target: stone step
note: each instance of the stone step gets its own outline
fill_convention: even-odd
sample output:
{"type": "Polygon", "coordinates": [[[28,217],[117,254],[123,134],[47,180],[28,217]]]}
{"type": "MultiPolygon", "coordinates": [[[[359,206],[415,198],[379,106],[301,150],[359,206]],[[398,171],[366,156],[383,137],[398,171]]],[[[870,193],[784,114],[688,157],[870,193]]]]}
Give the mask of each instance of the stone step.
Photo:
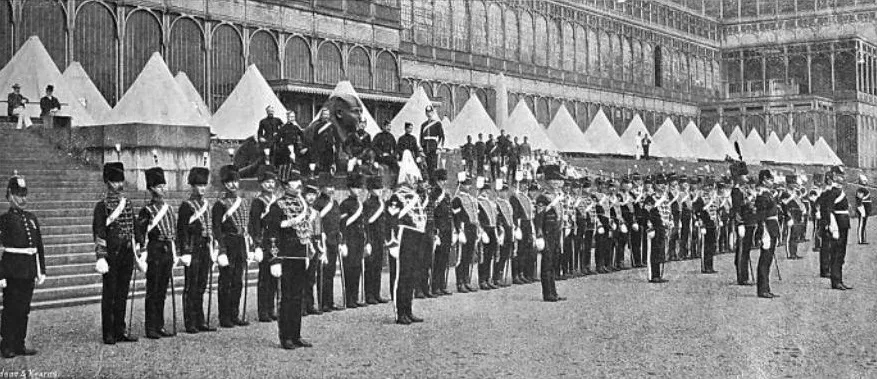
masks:
{"type": "Polygon", "coordinates": [[[50,245],[67,244],[80,243],[93,242],[93,237],[91,233],[85,233],[83,234],[53,235],[44,235],[43,238],[44,245],[50,245]]]}
{"type": "Polygon", "coordinates": [[[73,208],[63,209],[30,209],[30,211],[38,217],[42,225],[46,225],[46,221],[51,218],[81,218],[90,220],[93,213],[93,205],[90,207],[73,208]]]}
{"type": "MultiPolygon", "coordinates": [[[[71,225],[41,226],[41,231],[43,232],[43,236],[76,235],[77,234],[87,234],[92,233],[92,225],[73,224],[71,225]]],[[[81,222],[83,220],[78,220],[77,223],[81,222]]]]}
{"type": "Polygon", "coordinates": [[[89,263],[93,264],[96,259],[93,249],[89,252],[75,253],[70,253],[51,255],[50,254],[46,256],[46,263],[47,269],[57,266],[72,264],[82,264],[89,263]]]}
{"type": "Polygon", "coordinates": [[[44,244],[45,250],[47,256],[52,255],[77,254],[86,252],[90,253],[94,253],[94,244],[91,238],[88,242],[58,244],[44,244]]]}
{"type": "Polygon", "coordinates": [[[47,277],[81,274],[90,272],[94,272],[95,265],[94,262],[95,258],[92,256],[92,262],[87,262],[71,264],[53,265],[47,265],[47,277]]]}
{"type": "Polygon", "coordinates": [[[92,200],[68,200],[46,199],[35,199],[28,196],[28,202],[27,209],[31,211],[44,210],[50,210],[54,211],[61,210],[86,210],[93,211],[96,201],[92,200]]]}
{"type": "Polygon", "coordinates": [[[40,225],[43,229],[44,234],[48,234],[47,227],[67,226],[72,225],[80,224],[88,221],[91,219],[90,215],[72,217],[68,217],[46,216],[41,217],[38,215],[40,225]]]}

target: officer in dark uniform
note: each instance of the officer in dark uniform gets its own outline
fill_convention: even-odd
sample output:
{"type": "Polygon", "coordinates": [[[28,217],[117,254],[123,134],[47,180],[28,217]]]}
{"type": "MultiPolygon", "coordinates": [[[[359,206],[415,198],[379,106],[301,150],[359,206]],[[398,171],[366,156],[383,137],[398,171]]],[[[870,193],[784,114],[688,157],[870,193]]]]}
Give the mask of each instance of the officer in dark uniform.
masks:
{"type": "Polygon", "coordinates": [[[176,249],[177,218],[171,206],[165,202],[166,182],[163,169],[159,167],[154,167],[145,171],[146,185],[151,197],[149,203],[141,209],[135,222],[135,239],[141,248],[140,259],[146,263],[139,263],[146,267],[145,326],[147,338],[154,339],[176,335],[166,331],[164,327],[164,311],[168,285],[172,277],[172,270],[178,259],[176,249]]]}
{"type": "Polygon", "coordinates": [[[483,134],[479,132],[478,136],[478,140],[474,146],[474,156],[476,172],[476,175],[480,176],[484,175],[484,168],[487,150],[487,148],[483,139],[483,134]]]}
{"type": "Polygon", "coordinates": [[[371,246],[371,255],[365,259],[365,279],[364,277],[366,304],[372,304],[386,303],[389,301],[381,296],[381,275],[386,248],[384,243],[386,234],[386,204],[380,193],[383,189],[382,176],[370,176],[366,178],[366,186],[371,193],[363,203],[364,209],[363,213],[367,223],[366,230],[371,246]]]}
{"type": "Polygon", "coordinates": [[[432,188],[430,192],[430,202],[434,204],[433,208],[435,232],[439,242],[435,249],[432,280],[432,294],[439,296],[452,294],[447,288],[447,283],[451,249],[457,247],[454,238],[454,223],[453,214],[451,206],[452,196],[445,191],[444,187],[447,180],[447,171],[444,169],[437,169],[431,177],[432,182],[432,188]]]}
{"type": "Polygon", "coordinates": [[[497,237],[499,244],[498,261],[494,268],[493,276],[495,285],[499,287],[506,287],[510,284],[505,279],[505,274],[509,268],[509,260],[513,258],[515,246],[514,233],[514,220],[512,207],[509,201],[510,194],[508,191],[508,185],[500,178],[495,186],[498,193],[495,199],[495,203],[497,208],[497,220],[498,233],[497,237]]]}
{"type": "Polygon", "coordinates": [[[831,288],[841,290],[851,290],[852,288],[844,283],[843,278],[843,267],[845,260],[848,237],[850,226],[849,202],[844,191],[845,177],[845,173],[842,167],[834,165],[826,175],[832,182],[832,187],[827,193],[826,200],[828,211],[828,229],[831,240],[831,253],[830,268],[831,288]]]}
{"type": "Polygon", "coordinates": [[[533,247],[535,236],[535,231],[533,225],[533,220],[535,211],[532,200],[527,196],[526,192],[520,191],[516,188],[509,200],[512,207],[515,239],[518,240],[517,258],[513,260],[513,275],[515,284],[524,284],[532,282],[532,277],[534,273],[534,268],[532,264],[534,258],[533,247]]]}
{"type": "Polygon", "coordinates": [[[713,183],[714,181],[712,177],[705,177],[703,180],[703,195],[698,197],[692,204],[695,219],[699,224],[697,229],[702,239],[703,255],[702,265],[701,269],[703,274],[714,274],[718,272],[714,270],[713,262],[716,253],[717,243],[718,213],[719,200],[715,192],[713,192],[713,183]]]}
{"type": "Polygon", "coordinates": [[[460,149],[461,153],[461,157],[463,161],[463,165],[466,171],[470,175],[474,175],[475,173],[473,169],[476,163],[475,146],[472,142],[472,138],[471,134],[466,136],[467,141],[466,144],[462,145],[460,149]]]}
{"type": "Polygon", "coordinates": [[[803,215],[805,211],[805,207],[800,198],[801,196],[797,181],[797,175],[786,175],[786,181],[787,189],[783,191],[780,195],[781,208],[783,212],[788,232],[788,239],[786,245],[787,259],[802,259],[798,254],[798,244],[804,233],[803,227],[805,227],[803,215]]]}
{"type": "Polygon", "coordinates": [[[349,137],[345,143],[345,151],[347,154],[349,159],[356,159],[365,160],[365,155],[366,151],[370,150],[372,142],[371,137],[365,130],[366,122],[362,120],[358,125],[356,131],[349,137]]]}
{"type": "Polygon", "coordinates": [[[479,288],[482,290],[490,290],[499,288],[492,284],[491,278],[493,273],[492,268],[496,262],[496,255],[498,250],[497,227],[497,211],[496,204],[491,200],[487,194],[490,190],[487,180],[479,180],[477,184],[479,194],[478,199],[478,217],[480,228],[480,235],[482,251],[482,258],[479,263],[478,269],[479,281],[479,288]]]}
{"type": "Polygon", "coordinates": [[[736,250],[735,262],[737,274],[737,285],[751,285],[750,278],[750,249],[751,251],[755,230],[755,214],[752,202],[747,192],[746,186],[748,169],[743,161],[731,163],[730,168],[731,175],[734,181],[734,186],[731,190],[731,213],[730,217],[736,226],[734,231],[736,238],[735,246],[736,250]]]}
{"type": "Polygon", "coordinates": [[[375,135],[372,141],[372,148],[375,153],[376,161],[381,164],[388,167],[394,173],[398,168],[397,153],[397,145],[396,140],[390,131],[390,121],[385,121],[382,126],[381,130],[382,131],[375,135]]]}
{"type": "Polygon", "coordinates": [[[830,278],[832,246],[833,241],[829,227],[833,204],[830,198],[830,193],[833,186],[833,182],[830,175],[826,174],[821,184],[824,186],[815,203],[817,223],[816,224],[816,233],[819,244],[820,270],[820,277],[826,278],[830,278]]]}
{"type": "Polygon", "coordinates": [[[254,257],[258,264],[259,268],[257,290],[257,313],[259,322],[270,322],[277,319],[277,314],[275,308],[275,300],[278,283],[277,279],[270,274],[271,258],[271,249],[266,249],[268,242],[265,238],[265,231],[267,227],[265,220],[273,204],[276,200],[275,192],[276,184],[276,174],[273,166],[260,166],[257,176],[262,190],[251,203],[249,215],[248,231],[255,247],[254,257]]]}
{"type": "Polygon", "coordinates": [[[397,146],[397,160],[401,160],[403,154],[405,150],[409,150],[414,158],[418,158],[420,154],[420,148],[418,144],[417,139],[412,135],[413,130],[413,126],[410,122],[406,122],[404,126],[405,134],[398,139],[397,146]]]}
{"type": "MultiPolygon", "coordinates": [[[[665,252],[667,233],[667,224],[672,221],[669,204],[665,203],[670,200],[665,197],[658,199],[654,198],[659,194],[648,195],[644,201],[644,208],[648,215],[647,220],[646,238],[651,241],[646,244],[651,246],[648,252],[649,282],[654,283],[665,283],[668,281],[662,278],[662,269],[661,265],[667,260],[665,252]]],[[[663,175],[659,174],[656,178],[656,184],[663,184],[664,179],[663,175]]]]}
{"type": "MultiPolygon", "coordinates": [[[[558,296],[555,283],[555,260],[560,252],[561,230],[561,213],[557,204],[563,199],[558,198],[559,194],[542,193],[536,200],[537,211],[535,217],[534,224],[537,238],[536,247],[542,253],[541,270],[542,295],[545,302],[553,302],[567,300],[563,297],[558,296]]],[[[562,186],[564,178],[558,166],[545,166],[545,179],[553,188],[558,189],[562,186]]]]}
{"type": "Polygon", "coordinates": [[[247,269],[249,260],[254,260],[254,254],[249,251],[249,236],[247,230],[249,211],[249,204],[240,196],[239,185],[240,176],[236,167],[232,165],[228,165],[220,167],[220,177],[224,190],[221,198],[214,203],[211,216],[212,220],[213,234],[219,245],[219,254],[217,260],[219,265],[218,302],[220,326],[226,328],[237,326],[245,326],[250,324],[240,315],[240,302],[243,289],[243,276],[247,269]]]}
{"type": "Polygon", "coordinates": [[[467,176],[458,177],[459,190],[457,195],[452,201],[451,208],[454,215],[454,223],[458,237],[459,251],[456,269],[457,293],[477,292],[477,287],[471,286],[471,270],[473,263],[479,262],[477,248],[480,231],[478,216],[478,204],[476,199],[469,194],[471,181],[467,176]]]}
{"type": "MultiPolygon", "coordinates": [[[[415,287],[415,298],[420,299],[438,297],[433,294],[430,282],[432,277],[435,255],[436,231],[434,216],[435,203],[431,202],[429,184],[422,180],[418,182],[417,191],[418,196],[422,199],[423,211],[425,218],[424,235],[422,239],[423,247],[420,251],[422,254],[418,261],[418,266],[417,281],[415,287]]],[[[421,164],[420,172],[425,172],[421,164]]]]}
{"type": "Polygon", "coordinates": [[[319,179],[321,193],[315,202],[313,207],[319,212],[322,230],[326,237],[325,242],[327,263],[323,266],[322,279],[323,292],[321,294],[321,312],[327,312],[346,309],[338,305],[334,305],[334,280],[339,259],[339,245],[341,241],[340,216],[340,212],[338,204],[333,198],[335,193],[335,187],[332,176],[327,174],[322,174],[319,179]]]}
{"type": "Polygon", "coordinates": [[[757,241],[760,245],[760,254],[757,269],[757,296],[763,298],[773,298],[777,296],[771,293],[769,279],[770,268],[773,263],[775,248],[780,237],[777,203],[772,193],[773,175],[769,170],[760,170],[759,175],[759,183],[755,203],[756,212],[755,217],[757,225],[756,235],[757,241]]]}
{"type": "MultiPolygon", "coordinates": [[[[417,259],[421,258],[422,254],[419,250],[423,249],[425,234],[425,216],[418,204],[421,200],[415,189],[416,183],[405,181],[387,202],[388,212],[388,227],[390,236],[388,244],[390,255],[394,260],[398,270],[398,278],[393,297],[396,307],[397,318],[396,323],[402,325],[423,322],[424,320],[413,315],[413,297],[417,279],[417,259]]],[[[404,175],[405,179],[412,176],[404,175]]]]}
{"type": "Polygon", "coordinates": [[[359,301],[358,297],[360,287],[359,283],[363,266],[363,259],[370,255],[372,248],[369,243],[368,235],[366,231],[366,222],[363,210],[363,205],[360,199],[365,198],[365,187],[364,178],[359,172],[352,172],[347,175],[347,186],[350,194],[339,206],[341,214],[340,218],[341,234],[343,238],[342,245],[339,250],[343,260],[346,298],[346,308],[366,307],[367,303],[359,301]]]}
{"type": "Polygon", "coordinates": [[[856,207],[859,217],[857,230],[858,244],[863,245],[868,244],[866,236],[867,234],[867,221],[872,211],[872,202],[869,189],[863,186],[868,184],[867,178],[863,175],[860,175],[859,182],[859,187],[856,192],[856,207]]]}
{"type": "Polygon", "coordinates": [[[31,356],[37,354],[37,350],[24,347],[32,298],[35,284],[40,286],[46,279],[45,254],[39,223],[36,216],[24,209],[27,203],[27,188],[25,179],[16,174],[8,181],[6,199],[11,204],[8,212],[0,216],[0,254],[0,286],[3,290],[3,309],[0,321],[0,353],[5,359],[17,356],[31,356]]]}
{"type": "Polygon", "coordinates": [[[266,148],[274,150],[278,141],[280,130],[283,124],[282,120],[274,116],[274,108],[270,105],[266,107],[266,117],[259,122],[257,133],[257,138],[261,149],[266,149],[266,148]]]}
{"type": "Polygon", "coordinates": [[[135,257],[134,244],[134,213],[130,202],[123,194],[125,178],[124,173],[124,165],[120,162],[105,163],[103,170],[103,179],[107,187],[106,197],[96,204],[93,215],[93,232],[97,257],[96,271],[101,274],[103,280],[101,306],[103,343],[111,345],[117,342],[134,342],[138,339],[126,334],[125,313],[135,257]]]}
{"type": "Polygon", "coordinates": [[[421,125],[420,134],[420,145],[423,149],[425,157],[427,170],[427,175],[431,175],[437,168],[438,160],[438,149],[444,145],[445,137],[443,126],[437,114],[431,105],[426,105],[425,112],[428,119],[421,125]]]}
{"type": "Polygon", "coordinates": [[[298,123],[295,118],[295,112],[288,110],[287,117],[287,123],[282,126],[278,132],[278,141],[272,153],[273,158],[272,162],[275,167],[283,167],[290,164],[294,164],[300,169],[308,169],[308,158],[309,146],[305,143],[304,130],[298,123]]]}
{"type": "Polygon", "coordinates": [[[316,164],[316,174],[324,172],[334,172],[335,167],[336,145],[336,134],[330,116],[330,111],[327,109],[323,109],[320,114],[320,118],[312,122],[308,129],[310,133],[313,133],[313,144],[309,161],[316,164]]]}
{"type": "Polygon", "coordinates": [[[279,179],[284,183],[285,194],[272,204],[265,221],[266,226],[265,235],[268,243],[265,247],[277,253],[272,255],[270,272],[275,278],[279,278],[281,296],[278,319],[278,335],[282,348],[290,350],[302,347],[313,347],[301,337],[302,301],[303,292],[306,285],[306,269],[313,250],[308,248],[311,236],[298,234],[313,232],[309,229],[310,221],[309,214],[310,208],[300,195],[302,183],[300,174],[293,170],[283,170],[279,179]]]}
{"type": "Polygon", "coordinates": [[[188,182],[192,188],[192,192],[188,200],[183,201],[179,208],[177,224],[177,235],[180,242],[179,251],[181,255],[180,259],[185,267],[185,283],[183,295],[184,301],[184,321],[186,332],[192,334],[202,331],[215,331],[216,329],[208,326],[204,315],[203,296],[208,284],[208,277],[213,265],[211,251],[213,247],[211,214],[208,200],[204,198],[210,174],[209,169],[205,167],[192,167],[188,176],[188,182]]]}

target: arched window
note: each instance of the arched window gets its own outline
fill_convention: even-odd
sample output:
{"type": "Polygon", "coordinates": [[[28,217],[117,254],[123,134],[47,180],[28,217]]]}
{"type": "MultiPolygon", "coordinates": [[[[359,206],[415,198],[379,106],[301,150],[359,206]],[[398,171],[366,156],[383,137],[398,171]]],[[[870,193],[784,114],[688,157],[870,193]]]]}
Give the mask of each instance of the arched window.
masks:
{"type": "Polygon", "coordinates": [[[143,10],[138,10],[130,14],[126,23],[125,44],[124,60],[125,64],[124,69],[124,80],[123,90],[126,91],[135,80],[146,63],[154,52],[162,52],[161,41],[161,27],[156,17],[147,11],[143,10]]]}
{"type": "Polygon", "coordinates": [[[470,24],[468,3],[463,1],[452,1],[450,5],[452,8],[454,49],[462,51],[469,51],[469,32],[470,24]]]}
{"type": "Polygon", "coordinates": [[[202,98],[206,96],[206,88],[205,84],[206,70],[206,49],[202,31],[196,22],[188,18],[178,18],[173,24],[170,34],[168,61],[169,68],[173,74],[181,71],[185,72],[191,82],[202,96],[202,98]]]}
{"type": "Polygon", "coordinates": [[[655,86],[654,79],[654,59],[652,51],[651,45],[647,43],[644,43],[642,52],[643,56],[643,81],[646,85],[655,86]]]}
{"type": "Polygon", "coordinates": [[[376,85],[378,90],[389,92],[399,92],[399,73],[396,61],[392,54],[386,51],[380,53],[377,58],[376,65],[376,85]]]}
{"type": "Polygon", "coordinates": [[[548,99],[544,97],[538,98],[537,105],[535,115],[538,122],[540,124],[544,127],[548,126],[550,122],[550,110],[549,106],[548,99]]]}
{"type": "Polygon", "coordinates": [[[509,7],[505,12],[505,58],[510,61],[518,61],[518,42],[519,38],[518,27],[518,19],[514,9],[509,7]]]}
{"type": "Polygon", "coordinates": [[[541,15],[537,15],[535,18],[535,29],[534,42],[535,46],[534,63],[537,65],[544,66],[547,64],[548,50],[548,25],[545,17],[541,15]]]}
{"type": "Polygon", "coordinates": [[[613,61],[612,56],[610,38],[608,33],[604,32],[600,32],[599,48],[600,50],[600,73],[602,77],[610,77],[612,72],[612,65],[613,61]]]}
{"type": "Polygon", "coordinates": [[[576,51],[576,40],[572,24],[565,22],[564,21],[562,35],[560,41],[562,42],[563,46],[562,52],[559,53],[559,57],[563,69],[567,71],[575,71],[575,61],[577,56],[576,51]]]}
{"type": "Polygon", "coordinates": [[[434,30],[433,37],[435,46],[438,47],[447,49],[451,48],[452,31],[451,18],[451,0],[435,0],[434,9],[433,24],[434,30]]]}
{"type": "Polygon", "coordinates": [[[643,84],[643,78],[642,78],[644,69],[643,64],[642,47],[640,42],[634,41],[632,44],[632,76],[631,80],[635,83],[643,84]]]}
{"type": "Polygon", "coordinates": [[[588,41],[588,68],[590,76],[598,77],[601,76],[601,69],[600,58],[601,54],[600,43],[597,32],[593,29],[587,29],[588,41]]]}
{"type": "Polygon", "coordinates": [[[496,3],[490,3],[489,10],[487,19],[488,23],[488,28],[489,50],[490,56],[502,58],[505,54],[503,15],[503,9],[496,3]]]}
{"type": "Polygon", "coordinates": [[[212,70],[212,78],[211,82],[212,94],[212,106],[214,110],[218,109],[237,84],[243,73],[244,69],[244,59],[241,38],[236,29],[230,25],[224,24],[214,29],[212,39],[212,54],[211,58],[212,70]]]}
{"type": "Polygon", "coordinates": [[[507,99],[508,100],[507,105],[507,109],[510,115],[511,111],[512,112],[519,101],[519,95],[514,93],[509,93],[507,99]]]}
{"type": "Polygon", "coordinates": [[[435,100],[435,98],[433,93],[433,89],[432,83],[431,83],[424,81],[419,84],[419,85],[424,91],[424,92],[430,100],[435,100]]]}
{"type": "Polygon", "coordinates": [[[586,74],[588,69],[588,43],[589,43],[587,34],[584,28],[580,25],[575,25],[575,55],[576,59],[575,70],[582,74],[586,74]]]}
{"type": "Polygon", "coordinates": [[[622,51],[620,55],[620,64],[622,71],[622,79],[629,82],[633,80],[633,70],[632,63],[633,63],[631,47],[629,40],[624,36],[620,36],[622,51]]]}
{"type": "Polygon", "coordinates": [[[255,64],[266,80],[274,80],[280,78],[279,50],[276,42],[273,36],[266,31],[257,31],[251,37],[249,51],[249,60],[250,64],[255,64]]]}
{"type": "Polygon", "coordinates": [[[349,51],[348,62],[348,79],[350,80],[354,87],[359,88],[367,89],[371,88],[371,75],[370,60],[367,52],[362,47],[354,47],[349,51]]]}
{"type": "Polygon", "coordinates": [[[316,82],[322,84],[336,85],[342,78],[342,57],[339,48],[333,43],[326,41],[319,47],[317,61],[316,82]]]}
{"type": "Polygon", "coordinates": [[[611,77],[616,80],[623,80],[623,47],[621,43],[622,39],[620,35],[614,33],[610,35],[611,41],[610,56],[612,60],[610,71],[611,71],[611,77]]]}
{"type": "Polygon", "coordinates": [[[118,42],[116,36],[116,23],[112,12],[106,6],[96,2],[90,2],[83,5],[78,11],[76,17],[76,27],[74,33],[74,60],[78,60],[84,69],[111,106],[117,102],[117,66],[116,62],[118,42]]]}
{"type": "MultiPolygon", "coordinates": [[[[31,36],[38,36],[40,40],[58,67],[62,72],[66,67],[66,24],[67,26],[66,15],[60,0],[29,0],[23,3],[22,12],[22,23],[18,35],[18,40],[22,43],[31,36]]],[[[0,8],[6,8],[6,4],[0,4],[0,8]]]]}
{"type": "Polygon", "coordinates": [[[533,19],[529,12],[523,11],[521,12],[520,31],[520,61],[528,64],[533,62],[533,57],[534,39],[533,35],[534,31],[533,19]]]}
{"type": "Polygon", "coordinates": [[[465,105],[469,98],[469,92],[468,88],[462,86],[458,86],[455,90],[455,97],[454,101],[455,105],[455,115],[459,113],[465,105]]]}
{"type": "Polygon", "coordinates": [[[454,115],[452,103],[452,93],[450,87],[446,84],[442,84],[438,86],[437,96],[437,100],[441,102],[441,105],[438,110],[438,116],[441,118],[446,116],[452,119],[454,115]]]}
{"type": "Polygon", "coordinates": [[[310,83],[313,79],[313,69],[311,61],[311,51],[308,42],[303,38],[297,36],[290,38],[287,42],[285,52],[285,78],[292,79],[297,81],[310,83]]]}
{"type": "Polygon", "coordinates": [[[432,44],[433,28],[433,9],[431,1],[414,1],[413,6],[413,26],[414,42],[419,45],[432,44]]]}
{"type": "Polygon", "coordinates": [[[486,28],[487,24],[486,17],[487,13],[483,2],[479,0],[475,0],[471,2],[471,26],[471,48],[473,53],[480,54],[486,54],[487,50],[487,41],[486,28]]]}
{"type": "Polygon", "coordinates": [[[559,22],[550,16],[548,19],[548,47],[549,51],[548,62],[550,67],[555,68],[561,68],[560,56],[562,47],[559,22]]]}

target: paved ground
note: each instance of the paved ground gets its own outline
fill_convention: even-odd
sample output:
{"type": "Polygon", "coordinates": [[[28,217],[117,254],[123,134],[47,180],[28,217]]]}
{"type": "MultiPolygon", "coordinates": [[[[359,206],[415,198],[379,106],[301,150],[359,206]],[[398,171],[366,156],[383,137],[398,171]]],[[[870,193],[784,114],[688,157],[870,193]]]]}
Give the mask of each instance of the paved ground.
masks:
{"type": "MultiPolygon", "coordinates": [[[[773,291],[782,297],[770,300],[756,298],[754,287],[733,286],[733,256],[723,255],[717,258],[718,275],[700,275],[698,261],[670,263],[666,268],[667,285],[647,284],[644,270],[632,270],[559,282],[558,291],[569,300],[551,304],[540,302],[539,284],[415,302],[415,313],[427,319],[426,323],[409,326],[394,325],[391,304],[304,318],[304,335],[316,347],[286,351],[279,348],[274,324],[260,324],[208,334],[187,335],[156,341],[143,339],[138,343],[107,346],[100,343],[98,305],[36,311],[32,315],[29,343],[42,351],[39,356],[0,360],[0,376],[31,369],[34,375],[69,377],[366,377],[370,378],[547,377],[743,377],[823,377],[844,378],[877,376],[877,329],[874,293],[877,288],[874,272],[877,256],[874,247],[851,244],[847,264],[847,281],[856,290],[843,292],[830,290],[826,279],[819,279],[817,255],[808,251],[802,261],[779,260],[783,282],[773,272],[773,291]]],[[[142,330],[142,299],[137,302],[136,332],[142,330]]]]}

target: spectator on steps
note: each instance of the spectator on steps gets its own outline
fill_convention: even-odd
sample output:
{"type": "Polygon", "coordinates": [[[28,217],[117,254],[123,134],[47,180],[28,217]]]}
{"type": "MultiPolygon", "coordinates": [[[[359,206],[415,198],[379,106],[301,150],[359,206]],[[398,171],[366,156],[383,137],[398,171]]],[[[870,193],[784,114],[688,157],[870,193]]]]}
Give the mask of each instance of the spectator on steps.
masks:
{"type": "Polygon", "coordinates": [[[643,135],[642,142],[641,141],[643,153],[643,159],[648,161],[649,157],[649,148],[652,141],[648,134],[647,133],[643,135]]]}
{"type": "Polygon", "coordinates": [[[57,112],[61,110],[61,105],[58,99],[53,96],[54,86],[49,84],[46,88],[46,95],[40,99],[40,104],[41,112],[40,116],[43,117],[50,116],[54,116],[57,112]]]}
{"type": "Polygon", "coordinates": [[[25,115],[25,107],[29,100],[20,93],[20,84],[16,83],[12,85],[13,92],[8,94],[7,100],[8,108],[8,116],[15,118],[17,123],[17,129],[28,128],[32,125],[30,118],[25,115]]]}

